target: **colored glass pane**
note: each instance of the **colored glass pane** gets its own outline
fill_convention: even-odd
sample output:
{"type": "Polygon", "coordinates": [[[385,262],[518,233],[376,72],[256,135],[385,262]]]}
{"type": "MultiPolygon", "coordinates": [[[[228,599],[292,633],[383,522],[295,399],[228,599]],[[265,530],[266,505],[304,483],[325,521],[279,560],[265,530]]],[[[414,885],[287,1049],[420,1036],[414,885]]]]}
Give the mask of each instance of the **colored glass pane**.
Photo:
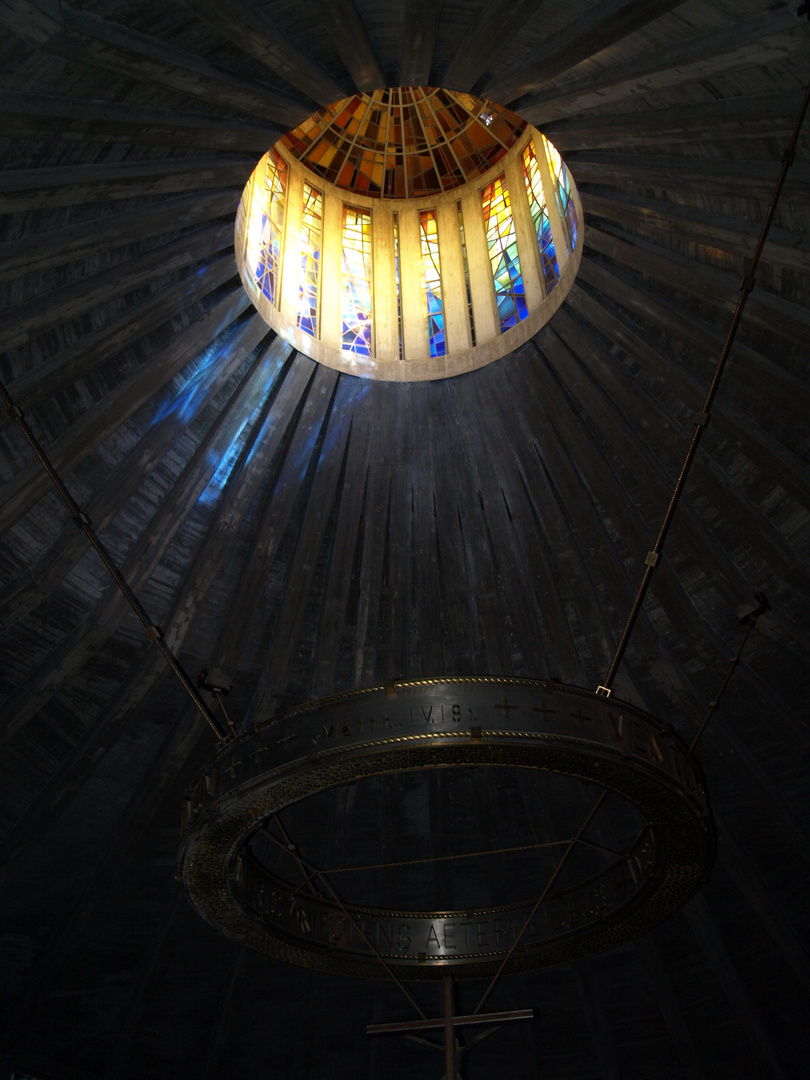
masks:
{"type": "Polygon", "coordinates": [[[525,317],[528,313],[508,190],[503,174],[485,186],[482,192],[482,203],[487,243],[495,290],[500,326],[502,332],[514,326],[525,317]]]}
{"type": "Polygon", "coordinates": [[[287,179],[287,164],[274,148],[266,155],[263,177],[251,188],[251,204],[247,211],[250,217],[247,238],[246,262],[253,270],[258,289],[274,304],[278,295],[280,276],[280,257],[283,233],[287,179]]]}
{"type": "Polygon", "coordinates": [[[523,170],[530,210],[536,233],[541,256],[541,264],[547,293],[551,292],[559,278],[559,269],[542,181],[539,164],[536,155],[534,142],[530,140],[523,152],[523,170]]]}
{"type": "Polygon", "coordinates": [[[483,175],[505,155],[524,131],[527,123],[510,111],[472,95],[443,89],[410,86],[360,93],[322,109],[282,137],[282,144],[312,171],[340,187],[373,197],[404,198],[433,195],[456,188],[483,175]]]}
{"type": "Polygon", "coordinates": [[[576,212],[572,196],[570,179],[567,168],[560,155],[553,144],[544,139],[549,166],[556,183],[556,193],[561,216],[567,232],[571,252],[575,249],[578,235],[576,212]]]}
{"type": "Polygon", "coordinates": [[[365,355],[372,355],[372,260],[371,215],[369,211],[344,205],[343,212],[342,262],[343,266],[342,310],[342,346],[344,350],[365,355]]]}
{"type": "Polygon", "coordinates": [[[431,210],[420,211],[420,229],[423,277],[425,293],[427,334],[431,357],[445,355],[446,349],[437,223],[436,210],[431,210]]]}
{"type": "Polygon", "coordinates": [[[297,311],[297,326],[313,336],[317,335],[318,288],[322,234],[323,194],[305,181],[304,186],[304,200],[300,240],[300,252],[299,281],[297,311]]]}

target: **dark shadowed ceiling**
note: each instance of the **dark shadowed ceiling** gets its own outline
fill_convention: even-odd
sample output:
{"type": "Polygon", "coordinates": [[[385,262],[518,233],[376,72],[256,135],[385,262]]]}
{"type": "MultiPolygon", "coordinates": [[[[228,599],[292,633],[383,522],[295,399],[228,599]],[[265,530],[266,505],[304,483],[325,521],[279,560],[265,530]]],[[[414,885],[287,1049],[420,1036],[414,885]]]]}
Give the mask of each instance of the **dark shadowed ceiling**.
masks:
{"type": "MultiPolygon", "coordinates": [[[[604,677],[701,405],[810,71],[810,25],[791,4],[744,0],[507,2],[215,0],[2,0],[0,115],[0,366],[4,382],[189,672],[216,668],[235,682],[226,707],[240,725],[334,689],[436,673],[550,676],[593,689],[604,677]],[[270,142],[313,110],[359,88],[441,84],[509,104],[548,135],[564,155],[580,188],[587,227],[580,275],[563,307],[531,343],[487,368],[443,383],[373,384],[318,366],[275,337],[248,305],[233,262],[233,220],[243,184],[270,142]]],[[[0,1064],[48,1080],[440,1078],[440,1055],[410,1043],[365,1038],[365,1023],[411,1017],[398,988],[286,968],[220,939],[191,909],[173,875],[183,791],[215,743],[156,655],[9,419],[0,419],[2,690],[0,777],[0,1064]]],[[[690,738],[718,688],[741,633],[736,613],[761,589],[770,600],[700,748],[718,827],[718,855],[707,886],[679,913],[642,940],[593,959],[501,983],[491,1007],[537,1007],[537,1019],[494,1035],[469,1058],[469,1079],[798,1080],[810,1074],[808,655],[810,651],[808,300],[810,286],[810,142],[802,137],[733,354],[665,553],[615,687],[690,738]]],[[[533,822],[534,789],[485,777],[459,824],[479,837],[533,822]]],[[[431,800],[392,799],[385,828],[441,828],[441,791],[431,800]]],[[[326,815],[325,835],[344,847],[356,796],[346,788],[326,815]]],[[[420,988],[426,1007],[438,1008],[438,992],[420,988]]]]}

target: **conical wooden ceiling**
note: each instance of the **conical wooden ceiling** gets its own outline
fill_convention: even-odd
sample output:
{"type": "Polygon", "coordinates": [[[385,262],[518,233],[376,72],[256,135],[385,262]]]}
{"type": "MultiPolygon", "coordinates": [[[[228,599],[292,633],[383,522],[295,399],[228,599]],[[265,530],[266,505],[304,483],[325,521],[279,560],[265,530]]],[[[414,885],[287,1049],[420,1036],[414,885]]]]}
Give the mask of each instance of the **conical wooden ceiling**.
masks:
{"type": "MultiPolygon", "coordinates": [[[[189,672],[206,666],[235,681],[226,707],[241,724],[321,693],[401,676],[465,673],[549,675],[594,689],[605,674],[703,398],[810,71],[810,24],[790,5],[741,0],[420,3],[212,0],[157,5],[137,0],[10,0],[2,6],[0,365],[7,386],[189,672]],[[477,372],[438,384],[373,384],[320,367],[276,338],[249,306],[234,267],[233,219],[243,185],[267,145],[320,105],[388,85],[442,85],[507,104],[553,139],[575,175],[587,219],[577,284],[550,324],[523,349],[477,372]]],[[[409,1015],[399,991],[275,966],[218,938],[189,908],[172,876],[182,790],[213,746],[10,421],[2,419],[2,757],[0,766],[2,1007],[0,1065],[42,1078],[369,1077],[439,1076],[438,1055],[417,1045],[365,1039],[365,1024],[409,1015]]],[[[537,1021],[495,1036],[469,1057],[469,1076],[795,1078],[810,1071],[808,938],[808,656],[810,652],[808,301],[810,294],[810,155],[803,135],[711,423],[615,690],[692,735],[740,638],[736,614],[759,589],[771,600],[700,749],[719,826],[719,855],[708,886],[685,910],[642,941],[594,960],[501,984],[492,1007],[537,1005],[537,1021]]],[[[503,793],[489,783],[470,829],[507,814],[503,793]]],[[[353,798],[349,790],[326,826],[337,843],[353,798]]],[[[510,795],[509,812],[532,816],[527,791],[510,795]]]]}

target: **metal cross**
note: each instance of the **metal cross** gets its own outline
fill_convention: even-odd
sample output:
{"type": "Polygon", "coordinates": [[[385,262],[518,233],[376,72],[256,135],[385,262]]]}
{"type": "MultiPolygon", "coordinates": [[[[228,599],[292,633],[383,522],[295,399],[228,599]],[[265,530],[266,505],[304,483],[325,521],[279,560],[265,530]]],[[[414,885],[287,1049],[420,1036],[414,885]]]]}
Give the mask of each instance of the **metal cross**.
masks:
{"type": "Polygon", "coordinates": [[[397,1034],[445,1052],[445,1070],[442,1080],[461,1080],[460,1067],[462,1060],[473,1047],[497,1031],[506,1022],[534,1019],[534,1009],[527,1009],[465,1015],[454,1015],[455,983],[452,975],[445,975],[444,980],[444,1017],[439,1019],[427,1019],[395,1023],[367,1025],[367,1035],[397,1034]],[[490,1025],[485,1031],[481,1032],[465,1045],[460,1044],[457,1034],[458,1029],[477,1025],[490,1025]],[[443,1029],[444,1036],[443,1042],[421,1037],[419,1033],[443,1029]]]}
{"type": "Polygon", "coordinates": [[[506,714],[507,722],[508,720],[509,711],[519,709],[520,706],[509,705],[507,696],[505,693],[503,701],[503,704],[496,704],[493,708],[500,709],[504,709],[506,714]]]}

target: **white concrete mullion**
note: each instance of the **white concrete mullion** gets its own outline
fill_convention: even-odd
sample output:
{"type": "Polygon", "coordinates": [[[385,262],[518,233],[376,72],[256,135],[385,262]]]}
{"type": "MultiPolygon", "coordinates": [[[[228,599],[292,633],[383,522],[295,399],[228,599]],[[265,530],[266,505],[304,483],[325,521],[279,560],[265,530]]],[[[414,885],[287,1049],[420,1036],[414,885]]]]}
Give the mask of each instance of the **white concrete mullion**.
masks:
{"type": "Polygon", "coordinates": [[[303,171],[297,163],[288,165],[288,182],[285,202],[280,291],[280,311],[282,319],[292,326],[296,327],[297,319],[300,257],[301,253],[301,230],[303,215],[303,171]]]}
{"type": "Polygon", "coordinates": [[[342,260],[343,216],[343,200],[332,190],[327,192],[324,202],[323,236],[320,275],[320,297],[318,326],[319,336],[325,345],[338,350],[342,350],[342,295],[343,283],[342,260]]]}
{"type": "Polygon", "coordinates": [[[463,260],[459,233],[456,201],[443,200],[437,207],[437,220],[442,288],[442,298],[445,321],[445,331],[448,354],[470,349],[471,345],[467,307],[466,285],[464,277],[463,260]]]}
{"type": "Polygon", "coordinates": [[[561,277],[570,258],[566,228],[561,219],[556,190],[556,182],[550,169],[542,136],[534,139],[536,155],[540,169],[549,220],[561,277]]]}
{"type": "Polygon", "coordinates": [[[399,360],[399,331],[396,294],[393,213],[390,205],[379,203],[372,208],[373,301],[374,305],[373,330],[376,355],[380,361],[399,360]]]}
{"type": "Polygon", "coordinates": [[[517,243],[519,260],[527,305],[529,311],[542,303],[546,295],[542,283],[539,248],[526,193],[521,156],[509,158],[506,165],[505,173],[517,243]]]}

